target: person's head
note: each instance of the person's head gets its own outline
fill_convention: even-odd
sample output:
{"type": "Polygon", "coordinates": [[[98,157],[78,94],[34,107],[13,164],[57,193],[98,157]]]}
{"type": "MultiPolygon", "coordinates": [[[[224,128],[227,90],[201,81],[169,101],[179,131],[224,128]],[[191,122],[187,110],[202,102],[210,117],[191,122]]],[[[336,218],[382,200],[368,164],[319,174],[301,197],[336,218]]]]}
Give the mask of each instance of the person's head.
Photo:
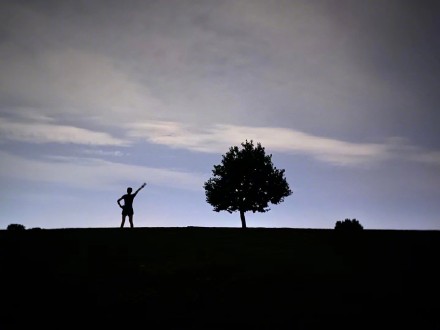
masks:
{"type": "Polygon", "coordinates": [[[131,194],[132,190],[132,188],[130,187],[127,188],[127,193],[130,194],[131,194]]]}

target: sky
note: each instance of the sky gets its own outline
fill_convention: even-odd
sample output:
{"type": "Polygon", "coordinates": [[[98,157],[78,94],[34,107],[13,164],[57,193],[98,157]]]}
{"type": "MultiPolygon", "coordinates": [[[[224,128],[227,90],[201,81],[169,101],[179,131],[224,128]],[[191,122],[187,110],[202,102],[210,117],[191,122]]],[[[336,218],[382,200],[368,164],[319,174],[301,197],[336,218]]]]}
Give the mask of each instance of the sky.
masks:
{"type": "Polygon", "coordinates": [[[203,185],[229,148],[248,140],[261,143],[277,168],[285,170],[285,177],[293,193],[265,213],[246,213],[247,227],[332,229],[339,220],[356,219],[367,229],[440,230],[440,18],[438,1],[326,0],[162,0],[133,1],[99,0],[83,1],[1,0],[0,10],[0,230],[12,223],[22,224],[27,228],[66,228],[119,227],[122,213],[116,202],[130,186],[136,189],[145,181],[147,185],[134,200],[134,227],[241,227],[239,213],[217,212],[206,201],[203,185]]]}

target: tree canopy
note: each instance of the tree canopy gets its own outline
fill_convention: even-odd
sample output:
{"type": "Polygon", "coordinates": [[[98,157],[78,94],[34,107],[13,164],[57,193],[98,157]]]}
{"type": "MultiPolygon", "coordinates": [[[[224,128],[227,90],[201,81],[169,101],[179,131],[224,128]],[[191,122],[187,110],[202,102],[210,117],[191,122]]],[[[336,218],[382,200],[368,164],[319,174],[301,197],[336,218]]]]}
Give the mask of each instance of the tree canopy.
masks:
{"type": "Polygon", "coordinates": [[[212,172],[213,176],[209,180],[204,183],[206,201],[213,206],[213,210],[217,212],[222,211],[234,212],[239,211],[243,229],[246,227],[245,212],[249,211],[256,212],[266,212],[270,210],[269,203],[278,204],[284,201],[284,198],[292,194],[288,184],[284,176],[285,169],[277,169],[272,162],[272,154],[266,155],[264,147],[258,142],[255,146],[253,141],[247,141],[241,144],[242,149],[236,146],[230,147],[229,151],[222,157],[221,165],[214,165],[212,172]]]}

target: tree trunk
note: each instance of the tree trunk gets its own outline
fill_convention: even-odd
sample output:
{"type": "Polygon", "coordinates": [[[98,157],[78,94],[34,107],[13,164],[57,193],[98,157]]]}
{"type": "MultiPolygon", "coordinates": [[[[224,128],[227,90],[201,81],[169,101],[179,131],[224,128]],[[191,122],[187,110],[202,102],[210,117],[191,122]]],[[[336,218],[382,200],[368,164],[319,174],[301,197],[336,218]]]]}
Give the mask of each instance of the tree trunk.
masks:
{"type": "Polygon", "coordinates": [[[242,226],[242,228],[246,228],[245,212],[241,210],[240,211],[240,215],[242,226]]]}

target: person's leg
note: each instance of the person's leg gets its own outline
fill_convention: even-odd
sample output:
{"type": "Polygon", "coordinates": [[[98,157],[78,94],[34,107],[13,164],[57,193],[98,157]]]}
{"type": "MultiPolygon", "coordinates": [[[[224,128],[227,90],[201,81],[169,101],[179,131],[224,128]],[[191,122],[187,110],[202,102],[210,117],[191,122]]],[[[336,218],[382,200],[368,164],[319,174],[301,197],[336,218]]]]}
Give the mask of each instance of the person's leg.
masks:
{"type": "Polygon", "coordinates": [[[122,215],[122,219],[121,226],[119,227],[123,228],[124,227],[126,215],[122,215]]]}
{"type": "Polygon", "coordinates": [[[130,215],[129,216],[130,227],[133,228],[134,227],[133,224],[133,215],[132,214],[130,215]]]}

